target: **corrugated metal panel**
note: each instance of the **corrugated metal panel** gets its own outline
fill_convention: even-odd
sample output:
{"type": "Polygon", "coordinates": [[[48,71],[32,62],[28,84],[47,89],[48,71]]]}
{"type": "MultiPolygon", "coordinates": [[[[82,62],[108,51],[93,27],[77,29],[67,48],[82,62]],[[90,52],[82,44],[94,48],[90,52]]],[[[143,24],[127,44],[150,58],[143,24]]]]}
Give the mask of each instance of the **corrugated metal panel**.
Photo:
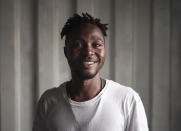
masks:
{"type": "Polygon", "coordinates": [[[61,40],[59,34],[67,18],[75,12],[87,12],[96,17],[101,18],[103,22],[109,24],[108,36],[106,39],[106,45],[107,59],[101,73],[104,78],[112,79],[122,84],[130,86],[136,90],[140,95],[145,106],[151,131],[172,131],[181,130],[181,125],[179,124],[181,107],[179,103],[180,95],[180,74],[181,57],[180,48],[180,29],[181,5],[179,0],[142,0],[138,1],[134,0],[53,0],[0,0],[0,10],[0,33],[1,59],[0,72],[1,85],[0,89],[1,97],[0,101],[1,121],[1,131],[31,131],[34,113],[35,104],[43,92],[47,89],[57,86],[63,82],[70,79],[70,73],[68,65],[63,53],[64,40],[61,40]]]}

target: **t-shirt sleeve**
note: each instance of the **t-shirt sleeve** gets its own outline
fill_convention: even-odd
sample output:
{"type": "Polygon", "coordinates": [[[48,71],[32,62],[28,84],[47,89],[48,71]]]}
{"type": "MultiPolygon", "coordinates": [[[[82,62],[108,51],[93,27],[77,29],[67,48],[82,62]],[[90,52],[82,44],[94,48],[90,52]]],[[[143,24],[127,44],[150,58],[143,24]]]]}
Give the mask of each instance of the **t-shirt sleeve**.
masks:
{"type": "Polygon", "coordinates": [[[148,131],[148,127],[147,120],[143,104],[139,96],[135,91],[131,90],[127,95],[125,99],[125,101],[124,105],[126,116],[125,114],[126,118],[126,126],[125,131],[148,131]]]}

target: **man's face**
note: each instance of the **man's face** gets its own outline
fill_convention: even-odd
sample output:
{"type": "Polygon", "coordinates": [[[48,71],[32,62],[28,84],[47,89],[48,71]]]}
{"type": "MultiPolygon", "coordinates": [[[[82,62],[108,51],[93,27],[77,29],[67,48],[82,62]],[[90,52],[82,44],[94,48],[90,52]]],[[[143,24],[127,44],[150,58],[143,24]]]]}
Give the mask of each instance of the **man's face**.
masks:
{"type": "Polygon", "coordinates": [[[96,25],[90,24],[84,24],[74,29],[67,40],[67,45],[64,50],[72,73],[72,75],[77,76],[83,79],[90,79],[94,77],[99,71],[103,65],[104,64],[105,56],[105,48],[104,37],[101,31],[96,25]]]}

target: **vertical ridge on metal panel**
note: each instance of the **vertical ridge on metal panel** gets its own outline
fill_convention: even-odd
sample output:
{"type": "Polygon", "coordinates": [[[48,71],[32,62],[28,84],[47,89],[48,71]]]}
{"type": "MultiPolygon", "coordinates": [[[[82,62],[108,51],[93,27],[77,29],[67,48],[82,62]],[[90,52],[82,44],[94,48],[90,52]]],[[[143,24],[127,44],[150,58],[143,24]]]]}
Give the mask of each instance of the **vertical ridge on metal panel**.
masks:
{"type": "Polygon", "coordinates": [[[168,119],[170,118],[168,114],[170,109],[169,104],[170,100],[169,96],[170,86],[170,69],[169,65],[170,59],[170,42],[169,44],[170,38],[170,19],[169,0],[154,0],[154,5],[153,32],[154,55],[153,58],[153,113],[152,120],[153,118],[152,129],[155,131],[169,131],[170,128],[169,125],[170,120],[168,119]]]}
{"type": "Polygon", "coordinates": [[[39,98],[43,92],[53,86],[53,45],[52,47],[53,39],[53,5],[52,1],[46,0],[39,0],[38,17],[38,57],[39,63],[38,68],[39,78],[39,98]]]}
{"type": "Polygon", "coordinates": [[[150,7],[151,1],[149,0],[142,0],[138,1],[133,1],[132,7],[133,17],[133,51],[132,74],[132,86],[140,95],[142,99],[148,118],[149,116],[150,110],[149,108],[151,103],[149,102],[150,98],[150,94],[149,91],[151,87],[150,86],[150,72],[151,74],[150,67],[151,69],[150,62],[151,64],[150,55],[151,50],[150,45],[150,39],[151,21],[150,17],[151,13],[150,7]]]}
{"type": "Polygon", "coordinates": [[[131,86],[132,76],[132,47],[133,49],[132,40],[132,10],[131,8],[132,4],[132,0],[116,0],[115,3],[115,28],[116,26],[115,33],[115,56],[115,69],[116,71],[115,76],[115,80],[120,83],[129,86],[131,86]]]}
{"type": "Polygon", "coordinates": [[[34,73],[35,73],[33,68],[36,67],[32,65],[34,64],[33,58],[33,54],[36,53],[34,47],[34,35],[36,35],[36,33],[34,34],[35,31],[34,22],[36,19],[34,19],[34,10],[36,7],[34,1],[28,0],[21,0],[21,4],[20,6],[21,10],[21,14],[20,22],[21,20],[20,27],[20,33],[21,31],[20,38],[20,61],[21,69],[20,67],[21,79],[21,87],[19,93],[21,97],[19,97],[20,99],[20,105],[19,109],[20,117],[20,129],[17,131],[31,131],[33,119],[33,108],[34,88],[33,90],[34,86],[34,73]]]}
{"type": "Polygon", "coordinates": [[[14,22],[15,17],[14,12],[15,8],[14,8],[16,0],[1,0],[0,3],[1,3],[0,6],[1,11],[0,14],[1,19],[0,24],[0,33],[1,37],[0,41],[1,47],[0,52],[1,56],[3,56],[1,60],[1,97],[1,124],[1,131],[12,131],[16,129],[15,120],[16,120],[15,111],[16,110],[15,103],[15,67],[14,69],[15,63],[15,57],[14,59],[15,51],[14,39],[15,35],[15,20],[14,22]]]}
{"type": "Polygon", "coordinates": [[[15,61],[14,65],[15,63],[15,97],[14,102],[16,103],[15,106],[15,120],[16,118],[15,124],[16,126],[15,131],[21,131],[21,112],[20,114],[21,110],[20,106],[21,98],[21,44],[20,46],[21,42],[21,0],[16,0],[15,2],[14,9],[15,7],[14,12],[14,27],[15,25],[14,30],[15,30],[14,35],[14,41],[15,49],[14,47],[15,52],[14,57],[15,61]]]}
{"type": "Polygon", "coordinates": [[[172,17],[171,26],[172,27],[171,34],[171,73],[171,95],[171,129],[169,130],[174,131],[180,131],[181,129],[181,123],[180,125],[181,117],[181,101],[180,103],[181,97],[181,36],[180,38],[181,34],[181,1],[179,0],[170,0],[171,4],[171,19],[172,17]]]}

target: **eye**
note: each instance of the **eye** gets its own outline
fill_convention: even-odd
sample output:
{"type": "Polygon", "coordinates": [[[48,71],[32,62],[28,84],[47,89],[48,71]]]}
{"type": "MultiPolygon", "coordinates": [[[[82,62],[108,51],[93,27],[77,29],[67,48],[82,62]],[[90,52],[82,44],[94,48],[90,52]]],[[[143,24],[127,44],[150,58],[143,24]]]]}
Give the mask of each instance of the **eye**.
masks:
{"type": "Polygon", "coordinates": [[[82,43],[78,41],[74,41],[76,42],[72,42],[71,47],[74,48],[78,48],[82,47],[82,43]]]}
{"type": "Polygon", "coordinates": [[[101,46],[103,44],[96,42],[91,45],[95,48],[96,48],[101,46]]]}

